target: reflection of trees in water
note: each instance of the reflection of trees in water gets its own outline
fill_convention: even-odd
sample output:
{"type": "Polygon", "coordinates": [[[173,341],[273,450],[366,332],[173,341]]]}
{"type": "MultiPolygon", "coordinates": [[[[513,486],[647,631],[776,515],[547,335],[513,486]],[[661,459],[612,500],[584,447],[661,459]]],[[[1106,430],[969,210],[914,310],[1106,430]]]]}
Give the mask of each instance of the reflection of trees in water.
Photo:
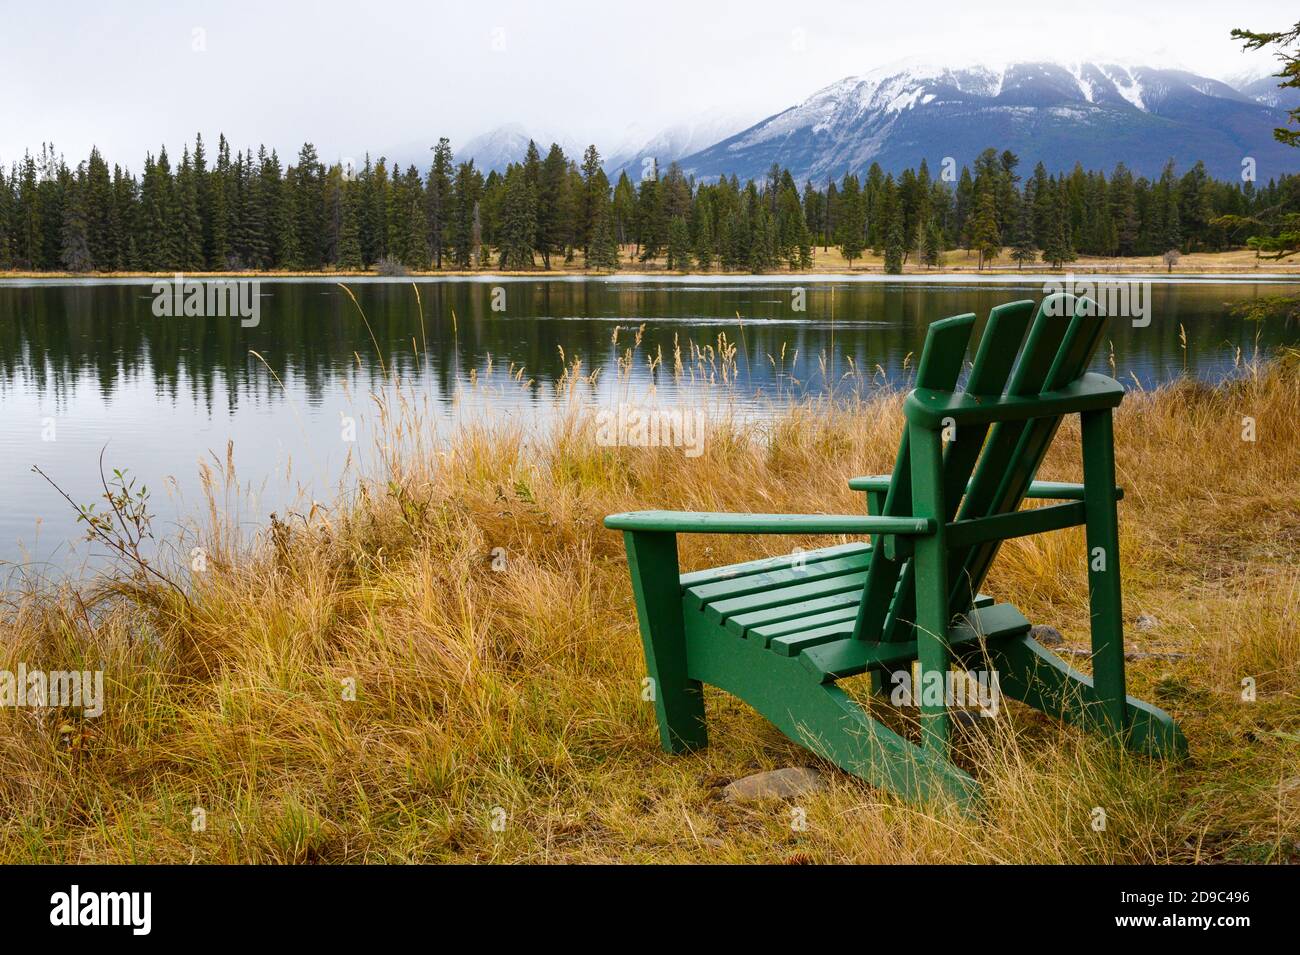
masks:
{"type": "MultiPolygon", "coordinates": [[[[522,365],[538,391],[564,374],[566,363],[581,358],[584,370],[612,378],[616,354],[624,355],[641,323],[647,326],[631,373],[646,375],[646,357],[663,353],[660,375],[671,374],[675,341],[689,355],[689,343],[716,347],[719,333],[744,350],[737,358],[742,392],[789,390],[794,380],[815,391],[824,387],[819,356],[834,347],[836,374],[856,369],[866,379],[880,368],[894,381],[906,380],[905,359],[919,344],[926,323],[968,310],[983,316],[994,304],[1040,294],[1035,287],[835,285],[833,318],[829,285],[808,285],[806,312],[792,310],[794,282],[767,285],[681,286],[631,282],[505,282],[505,312],[493,312],[491,282],[422,282],[423,324],[409,283],[352,285],[371,326],[333,283],[263,283],[260,326],[244,329],[237,318],[156,318],[150,285],[0,287],[0,389],[20,383],[57,398],[88,376],[95,378],[103,395],[111,395],[121,379],[150,374],[162,394],[174,396],[183,388],[210,406],[223,383],[230,403],[278,395],[280,387],[250,351],[259,352],[282,381],[295,383],[312,403],[320,400],[341,373],[370,386],[382,378],[371,330],[388,366],[404,377],[427,375],[440,394],[447,395],[475,369],[482,373],[489,355],[497,374],[522,365]]],[[[1281,321],[1245,322],[1227,316],[1231,305],[1288,289],[1284,286],[1154,286],[1152,290],[1153,325],[1135,329],[1127,319],[1113,319],[1109,334],[1120,376],[1134,370],[1146,384],[1182,369],[1179,323],[1188,331],[1188,370],[1207,375],[1226,369],[1237,346],[1249,355],[1258,333],[1261,350],[1298,338],[1296,328],[1281,321]]],[[[1104,346],[1097,367],[1107,368],[1109,348],[1104,346]]]]}

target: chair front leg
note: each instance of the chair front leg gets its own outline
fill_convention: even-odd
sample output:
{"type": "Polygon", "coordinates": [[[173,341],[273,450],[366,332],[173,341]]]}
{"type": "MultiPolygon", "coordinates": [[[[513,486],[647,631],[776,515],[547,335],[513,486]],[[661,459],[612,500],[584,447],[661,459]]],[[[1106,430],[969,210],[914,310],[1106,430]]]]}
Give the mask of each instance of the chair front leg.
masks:
{"type": "Polygon", "coordinates": [[[1123,634],[1121,576],[1115,481],[1112,415],[1108,410],[1082,413],[1082,438],[1091,635],[1094,686],[1105,720],[1116,734],[1123,734],[1128,728],[1123,634]]]}
{"type": "Polygon", "coordinates": [[[925,749],[947,759],[950,728],[946,692],[951,656],[948,640],[949,609],[947,571],[947,554],[943,497],[942,444],[940,432],[928,430],[917,424],[910,424],[909,431],[911,450],[912,514],[916,517],[933,518],[935,532],[916,539],[913,563],[915,570],[916,618],[915,634],[918,654],[918,684],[915,690],[920,696],[922,744],[925,749]],[[939,700],[934,700],[936,679],[939,686],[939,700]]]}
{"type": "Polygon", "coordinates": [[[702,684],[689,677],[680,578],[675,534],[670,532],[627,531],[624,535],[630,574],[649,677],[663,749],[672,754],[707,746],[702,684]]]}

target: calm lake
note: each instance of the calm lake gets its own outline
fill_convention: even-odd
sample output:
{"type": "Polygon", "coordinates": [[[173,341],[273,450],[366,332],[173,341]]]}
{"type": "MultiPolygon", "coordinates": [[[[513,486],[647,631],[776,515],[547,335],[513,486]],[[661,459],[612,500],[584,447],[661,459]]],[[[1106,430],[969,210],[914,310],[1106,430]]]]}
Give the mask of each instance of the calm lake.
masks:
{"type": "MultiPolygon", "coordinates": [[[[75,570],[89,553],[70,506],[31,469],[38,465],[79,503],[91,503],[101,494],[97,462],[103,448],[105,469],[125,468],[151,487],[160,538],[203,504],[198,461],[225,461],[228,441],[244,492],[226,506],[249,529],[263,524],[270,512],[316,496],[329,501],[372,443],[377,416],[370,395],[394,371],[432,408],[431,425],[445,428],[488,411],[497,420],[543,421],[558,402],[555,384],[580,361],[579,397],[610,404],[656,391],[658,401],[687,400],[685,392],[718,391],[747,414],[762,415],[792,397],[855,392],[906,382],[929,321],[1041,294],[1043,279],[948,277],[692,277],[655,279],[629,275],[605,279],[514,280],[499,277],[417,280],[423,319],[410,280],[354,279],[348,283],[369,320],[332,280],[262,280],[257,325],[248,328],[237,318],[156,318],[151,280],[0,282],[0,561],[56,577],[75,570]],[[718,360],[720,337],[737,350],[730,361],[718,360]],[[341,438],[350,418],[356,442],[341,438]],[[680,354],[684,373],[674,376],[675,353],[680,354]]],[[[1257,297],[1300,292],[1293,278],[1153,280],[1148,327],[1114,318],[1095,370],[1114,371],[1129,387],[1150,387],[1184,374],[1214,381],[1232,373],[1238,356],[1300,342],[1300,327],[1280,321],[1249,322],[1229,316],[1231,306],[1257,297]]]]}

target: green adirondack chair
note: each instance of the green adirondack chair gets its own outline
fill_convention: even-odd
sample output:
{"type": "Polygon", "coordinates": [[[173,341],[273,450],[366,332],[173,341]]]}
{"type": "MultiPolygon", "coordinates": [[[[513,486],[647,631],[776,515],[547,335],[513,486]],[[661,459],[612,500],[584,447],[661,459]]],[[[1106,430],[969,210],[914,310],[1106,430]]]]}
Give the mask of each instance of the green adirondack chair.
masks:
{"type": "Polygon", "coordinates": [[[957,386],[977,318],[969,313],[933,323],[928,330],[893,475],[851,479],[850,487],[867,492],[869,516],[634,512],[609,516],[604,525],[623,534],[663,748],[675,754],[707,744],[702,684],[717,686],[747,702],[788,736],[865,781],[915,801],[949,797],[968,810],[980,797],[977,782],[949,760],[950,720],[946,704],[921,694],[919,746],[878,722],[834,683],[841,678],[870,673],[876,692],[889,691],[889,673],[919,665],[917,686],[925,687],[927,673],[993,668],[1003,697],[1013,698],[1146,754],[1177,757],[1186,753],[1186,739],[1167,712],[1126,695],[1121,600],[1112,416],[1124,389],[1110,378],[1085,371],[1106,325],[1089,300],[1065,294],[998,306],[990,314],[963,389],[957,386]],[[1087,527],[1093,677],[1078,672],[1033,639],[1029,621],[1010,604],[996,604],[978,593],[1002,540],[1080,525],[1087,527]],[[681,575],[679,571],[676,534],[838,534],[871,540],[681,575]],[[1064,415],[1081,415],[1084,482],[1080,486],[1033,480],[1064,415]],[[1021,510],[1025,498],[1053,499],[1059,503],[1021,510]]]}

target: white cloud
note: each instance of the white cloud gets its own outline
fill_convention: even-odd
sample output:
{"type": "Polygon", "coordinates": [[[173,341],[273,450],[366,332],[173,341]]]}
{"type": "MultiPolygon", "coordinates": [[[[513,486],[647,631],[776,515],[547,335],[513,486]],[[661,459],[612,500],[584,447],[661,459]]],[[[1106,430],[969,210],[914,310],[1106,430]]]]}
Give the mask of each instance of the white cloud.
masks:
{"type": "Polygon", "coordinates": [[[1267,59],[1247,59],[1228,35],[1233,25],[1276,30],[1296,21],[1293,5],[1267,0],[1244,9],[1212,0],[1146,3],[1104,0],[1056,12],[1021,1],[914,5],[840,0],[800,5],[764,0],[716,3],[676,0],[648,3],[421,3],[412,1],[288,3],[242,0],[219,4],[191,2],[84,7],[10,3],[0,35],[5,81],[0,87],[0,163],[8,165],[21,150],[51,139],[70,159],[83,157],[93,142],[111,159],[138,167],[144,151],[164,142],[176,151],[199,130],[211,142],[223,130],[236,148],[262,141],[290,155],[306,139],[328,160],[447,134],[457,144],[505,122],[564,133],[566,141],[596,141],[608,154],[626,138],[629,126],[654,132],[702,112],[767,115],[800,101],[816,89],[910,54],[938,61],[977,58],[1175,62],[1218,78],[1265,70],[1267,59]]]}

